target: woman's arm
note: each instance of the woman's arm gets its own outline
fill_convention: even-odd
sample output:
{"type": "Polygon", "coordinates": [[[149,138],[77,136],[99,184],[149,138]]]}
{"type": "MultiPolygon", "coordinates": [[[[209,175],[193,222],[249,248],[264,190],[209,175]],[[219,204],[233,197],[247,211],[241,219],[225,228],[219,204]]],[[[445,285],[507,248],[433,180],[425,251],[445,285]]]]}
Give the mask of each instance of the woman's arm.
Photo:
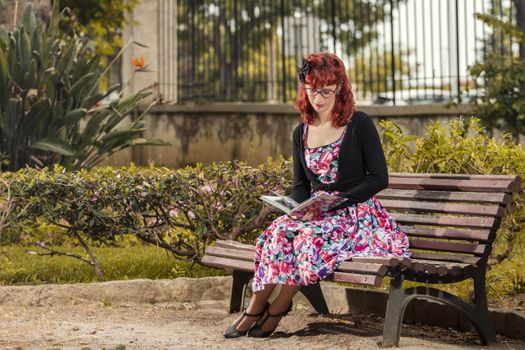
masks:
{"type": "MultiPolygon", "coordinates": [[[[358,130],[356,130],[363,155],[364,165],[366,175],[356,186],[352,187],[349,191],[341,193],[341,196],[349,199],[344,204],[353,204],[363,202],[367,200],[388,186],[388,170],[385,157],[377,130],[370,117],[366,116],[360,121],[358,130]]],[[[351,165],[351,162],[346,163],[351,165]]]]}
{"type": "Polygon", "coordinates": [[[300,203],[310,197],[311,187],[310,182],[307,177],[301,161],[301,145],[300,128],[302,127],[302,123],[294,130],[293,135],[293,173],[294,177],[292,191],[290,197],[297,202],[300,203]]]}

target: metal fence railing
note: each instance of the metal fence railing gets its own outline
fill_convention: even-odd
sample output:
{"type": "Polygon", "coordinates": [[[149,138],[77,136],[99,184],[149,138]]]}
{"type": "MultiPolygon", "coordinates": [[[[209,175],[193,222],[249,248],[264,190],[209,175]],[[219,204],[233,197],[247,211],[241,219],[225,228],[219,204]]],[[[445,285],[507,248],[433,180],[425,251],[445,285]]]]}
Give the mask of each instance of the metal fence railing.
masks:
{"type": "Polygon", "coordinates": [[[328,51],[338,54],[345,62],[358,102],[403,104],[430,101],[446,101],[459,95],[475,94],[478,88],[470,77],[469,67],[492,50],[506,54],[519,53],[519,46],[474,17],[475,13],[491,14],[500,19],[516,22],[517,14],[513,0],[217,0],[177,0],[177,40],[178,100],[249,101],[290,102],[295,98],[298,82],[295,75],[295,68],[302,58],[311,52],[328,51]]]}

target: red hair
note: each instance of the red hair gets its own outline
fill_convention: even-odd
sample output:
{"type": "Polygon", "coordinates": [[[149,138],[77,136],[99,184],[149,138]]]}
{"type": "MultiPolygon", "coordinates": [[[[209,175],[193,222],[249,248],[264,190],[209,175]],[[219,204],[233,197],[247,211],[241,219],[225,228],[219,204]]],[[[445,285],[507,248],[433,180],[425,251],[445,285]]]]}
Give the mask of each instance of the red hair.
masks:
{"type": "Polygon", "coordinates": [[[333,127],[341,127],[347,124],[350,120],[355,110],[355,103],[351,85],[346,73],[343,61],[334,54],[328,53],[313,53],[306,58],[309,64],[310,68],[309,72],[304,81],[300,86],[295,104],[295,109],[300,112],[304,123],[312,125],[315,119],[314,110],[310,103],[303,84],[307,84],[316,89],[330,85],[337,84],[339,91],[332,111],[330,117],[333,127]]]}

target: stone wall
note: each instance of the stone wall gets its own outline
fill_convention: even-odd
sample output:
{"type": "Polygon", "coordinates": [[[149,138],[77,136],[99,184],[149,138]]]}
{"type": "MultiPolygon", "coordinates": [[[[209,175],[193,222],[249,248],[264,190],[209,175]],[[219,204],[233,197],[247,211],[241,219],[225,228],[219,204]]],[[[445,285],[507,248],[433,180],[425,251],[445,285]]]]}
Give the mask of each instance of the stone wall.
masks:
{"type": "MultiPolygon", "coordinates": [[[[107,160],[105,164],[126,165],[131,161],[143,166],[153,161],[157,165],[176,167],[201,162],[220,161],[238,159],[254,165],[264,162],[268,156],[277,157],[282,154],[287,157],[291,155],[291,132],[300,120],[299,114],[288,104],[238,103],[222,103],[196,104],[190,105],[167,105],[151,110],[145,119],[147,131],[144,136],[160,138],[171,143],[171,146],[157,147],[138,147],[122,151],[107,160]]],[[[433,120],[447,121],[461,116],[468,117],[472,114],[469,106],[460,106],[446,109],[443,105],[425,105],[423,106],[364,106],[359,109],[371,115],[376,123],[381,119],[390,119],[400,126],[406,134],[422,136],[426,125],[433,120]]]]}

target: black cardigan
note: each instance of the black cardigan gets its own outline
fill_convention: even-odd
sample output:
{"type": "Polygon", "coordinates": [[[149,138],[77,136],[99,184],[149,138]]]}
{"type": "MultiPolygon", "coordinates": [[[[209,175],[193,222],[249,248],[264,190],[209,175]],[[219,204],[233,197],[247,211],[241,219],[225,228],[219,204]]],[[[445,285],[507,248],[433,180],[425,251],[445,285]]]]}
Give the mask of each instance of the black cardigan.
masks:
{"type": "Polygon", "coordinates": [[[388,186],[388,169],[378,133],[372,120],[365,112],[355,111],[348,125],[343,138],[339,155],[338,176],[335,182],[330,184],[324,184],[316,180],[315,175],[307,168],[304,156],[303,131],[303,123],[299,124],[293,131],[293,160],[294,180],[291,196],[296,202],[301,202],[309,198],[311,194],[311,189],[329,191],[340,191],[342,196],[349,199],[335,208],[339,208],[366,201],[380,191],[388,186]]]}

